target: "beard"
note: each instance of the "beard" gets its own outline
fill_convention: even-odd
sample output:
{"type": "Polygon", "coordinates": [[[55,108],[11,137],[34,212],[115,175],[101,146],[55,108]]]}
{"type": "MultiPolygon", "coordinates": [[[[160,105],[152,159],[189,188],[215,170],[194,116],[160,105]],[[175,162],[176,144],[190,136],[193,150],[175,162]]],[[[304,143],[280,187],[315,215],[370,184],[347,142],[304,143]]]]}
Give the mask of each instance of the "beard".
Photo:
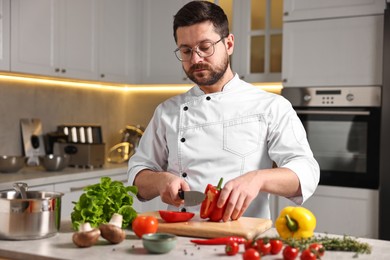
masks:
{"type": "Polygon", "coordinates": [[[195,83],[200,86],[208,86],[213,85],[219,81],[225,73],[228,68],[229,62],[229,57],[230,56],[226,55],[224,60],[223,60],[221,64],[220,64],[214,68],[209,64],[207,63],[198,63],[191,66],[188,71],[186,71],[183,66],[183,68],[188,78],[195,83]],[[201,72],[194,72],[199,69],[205,70],[207,71],[201,72]]]}

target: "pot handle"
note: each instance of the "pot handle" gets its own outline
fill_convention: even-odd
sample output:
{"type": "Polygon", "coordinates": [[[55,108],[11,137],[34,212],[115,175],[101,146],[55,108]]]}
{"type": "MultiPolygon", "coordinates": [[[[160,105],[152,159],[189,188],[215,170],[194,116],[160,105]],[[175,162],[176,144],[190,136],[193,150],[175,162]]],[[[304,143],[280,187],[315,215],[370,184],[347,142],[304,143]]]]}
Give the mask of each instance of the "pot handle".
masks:
{"type": "Polygon", "coordinates": [[[13,184],[13,188],[18,192],[22,194],[21,195],[22,199],[27,199],[27,195],[26,191],[28,190],[28,186],[27,183],[21,182],[17,182],[13,184]]]}

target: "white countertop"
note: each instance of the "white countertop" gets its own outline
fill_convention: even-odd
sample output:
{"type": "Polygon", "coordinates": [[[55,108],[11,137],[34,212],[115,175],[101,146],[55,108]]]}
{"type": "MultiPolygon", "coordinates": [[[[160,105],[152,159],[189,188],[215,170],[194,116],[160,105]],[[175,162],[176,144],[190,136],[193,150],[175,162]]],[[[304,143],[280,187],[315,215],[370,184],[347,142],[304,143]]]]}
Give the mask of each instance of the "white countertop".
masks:
{"type": "MultiPolygon", "coordinates": [[[[161,259],[162,257],[172,259],[181,259],[185,258],[194,259],[242,259],[243,247],[240,248],[240,252],[234,256],[227,256],[224,252],[224,246],[200,246],[192,244],[189,237],[178,237],[176,248],[164,255],[154,254],[148,254],[142,245],[142,240],[138,239],[131,230],[127,230],[127,237],[123,242],[117,245],[112,245],[101,238],[96,245],[89,248],[78,248],[72,242],[72,237],[73,231],[69,220],[62,223],[61,231],[56,235],[52,237],[43,239],[23,241],[1,241],[0,246],[0,258],[25,259],[33,259],[37,260],[50,259],[81,259],[85,260],[94,259],[108,259],[112,260],[119,259],[161,259]]],[[[368,255],[366,254],[361,254],[358,259],[390,259],[390,241],[367,239],[359,239],[359,241],[369,243],[372,247],[372,253],[368,255]]],[[[354,252],[344,252],[326,251],[325,256],[321,259],[353,259],[354,252]]],[[[262,257],[262,259],[278,260],[282,259],[281,252],[279,255],[262,257]]],[[[272,228],[264,233],[265,236],[272,236],[276,235],[276,231],[272,228]]]]}
{"type": "Polygon", "coordinates": [[[16,182],[26,182],[30,186],[35,186],[59,183],[68,181],[85,179],[89,178],[106,176],[118,174],[123,174],[127,172],[127,163],[119,164],[114,164],[106,163],[103,167],[90,169],[86,168],[76,168],[70,167],[66,168],[61,171],[45,171],[43,167],[26,167],[22,169],[16,173],[0,173],[0,191],[5,190],[13,190],[12,185],[16,182]]]}

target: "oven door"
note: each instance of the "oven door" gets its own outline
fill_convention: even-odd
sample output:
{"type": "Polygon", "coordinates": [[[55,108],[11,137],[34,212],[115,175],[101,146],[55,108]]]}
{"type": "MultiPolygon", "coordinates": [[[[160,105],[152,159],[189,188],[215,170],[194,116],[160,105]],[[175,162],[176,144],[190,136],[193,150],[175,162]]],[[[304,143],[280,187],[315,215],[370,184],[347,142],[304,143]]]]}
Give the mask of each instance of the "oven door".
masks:
{"type": "Polygon", "coordinates": [[[379,132],[380,112],[379,108],[360,109],[342,108],[306,108],[295,108],[297,113],[306,129],[308,140],[314,155],[320,166],[321,171],[320,184],[323,185],[351,187],[377,189],[379,181],[379,132]]]}

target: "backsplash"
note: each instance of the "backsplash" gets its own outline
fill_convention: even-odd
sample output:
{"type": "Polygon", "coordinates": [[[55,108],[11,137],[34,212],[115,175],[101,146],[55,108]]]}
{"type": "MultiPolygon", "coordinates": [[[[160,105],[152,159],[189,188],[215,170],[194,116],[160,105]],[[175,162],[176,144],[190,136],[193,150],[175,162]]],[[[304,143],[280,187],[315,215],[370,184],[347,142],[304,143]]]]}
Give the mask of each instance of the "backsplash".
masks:
{"type": "Polygon", "coordinates": [[[23,150],[20,123],[20,118],[39,118],[42,123],[43,133],[54,132],[59,124],[94,124],[102,126],[103,140],[106,144],[106,150],[120,141],[119,130],[130,124],[146,126],[154,112],[155,107],[164,100],[177,93],[141,93],[127,92],[120,89],[102,89],[76,88],[60,86],[46,86],[33,83],[16,82],[10,81],[11,82],[0,81],[0,155],[19,155],[23,154],[23,150]]]}

